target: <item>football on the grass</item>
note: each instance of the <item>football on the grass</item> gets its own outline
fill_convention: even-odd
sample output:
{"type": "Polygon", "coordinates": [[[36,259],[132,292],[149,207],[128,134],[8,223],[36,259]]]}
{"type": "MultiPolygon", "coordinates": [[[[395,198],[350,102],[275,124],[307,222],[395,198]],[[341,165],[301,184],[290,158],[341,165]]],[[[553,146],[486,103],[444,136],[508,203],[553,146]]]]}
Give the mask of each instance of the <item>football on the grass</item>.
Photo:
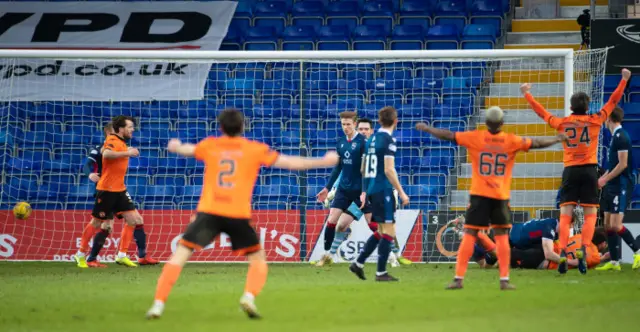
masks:
{"type": "Polygon", "coordinates": [[[23,220],[27,219],[30,215],[32,211],[32,209],[29,203],[25,202],[19,202],[14,206],[13,211],[15,217],[19,219],[23,220]]]}

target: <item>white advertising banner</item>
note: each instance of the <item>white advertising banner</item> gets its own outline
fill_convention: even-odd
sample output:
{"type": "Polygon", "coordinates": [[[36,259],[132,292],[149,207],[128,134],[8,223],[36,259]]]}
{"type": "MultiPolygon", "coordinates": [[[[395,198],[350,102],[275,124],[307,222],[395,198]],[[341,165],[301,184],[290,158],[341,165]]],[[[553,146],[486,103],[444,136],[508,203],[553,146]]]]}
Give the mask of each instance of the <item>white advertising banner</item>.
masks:
{"type": "MultiPolygon", "coordinates": [[[[355,261],[360,252],[364,247],[365,243],[372,233],[363,215],[360,220],[354,221],[351,225],[352,232],[349,238],[343,242],[338,251],[338,254],[343,262],[351,262],[355,261]]],[[[401,253],[404,250],[415,224],[418,220],[420,214],[420,210],[398,210],[395,215],[396,221],[396,234],[399,244],[401,253]]],[[[318,239],[313,248],[309,261],[316,261],[320,259],[324,253],[324,234],[326,227],[326,222],[318,239]]],[[[377,262],[377,248],[366,262],[377,262]]]]}
{"type": "MultiPolygon", "coordinates": [[[[218,50],[226,34],[237,4],[233,1],[197,2],[73,2],[0,2],[0,49],[133,50],[161,51],[166,50],[218,50]]],[[[0,60],[0,100],[26,101],[110,101],[165,100],[183,100],[202,99],[210,65],[205,63],[186,63],[169,59],[157,62],[138,59],[98,61],[91,60],[5,58],[0,60]]]]}

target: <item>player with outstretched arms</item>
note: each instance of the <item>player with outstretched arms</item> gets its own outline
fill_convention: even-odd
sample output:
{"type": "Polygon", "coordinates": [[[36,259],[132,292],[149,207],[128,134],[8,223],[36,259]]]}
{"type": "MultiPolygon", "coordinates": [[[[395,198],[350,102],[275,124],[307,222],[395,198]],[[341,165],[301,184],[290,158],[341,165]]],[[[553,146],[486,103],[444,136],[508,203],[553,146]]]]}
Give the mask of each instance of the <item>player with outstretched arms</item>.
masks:
{"type": "MultiPolygon", "coordinates": [[[[95,204],[91,215],[97,219],[108,222],[109,229],[113,229],[113,221],[114,215],[121,215],[125,222],[122,232],[116,263],[129,267],[138,267],[127,255],[127,250],[134,236],[139,250],[139,263],[143,265],[157,264],[157,261],[146,256],[146,234],[144,230],[142,217],[136,208],[127,190],[124,182],[130,157],[138,157],[139,151],[135,148],[128,147],[125,141],[132,138],[134,130],[135,121],[132,117],[119,115],[112,120],[113,134],[108,136],[102,148],[102,173],[96,187],[95,204]]],[[[99,244],[103,244],[105,239],[99,239],[99,244]]]]}
{"type": "Polygon", "coordinates": [[[624,114],[622,108],[616,107],[611,113],[606,121],[606,125],[612,135],[609,149],[608,168],[605,174],[597,181],[600,188],[604,187],[601,207],[604,211],[604,221],[607,232],[607,239],[611,260],[595,270],[613,270],[620,271],[618,237],[621,237],[634,253],[634,258],[632,269],[640,269],[640,248],[636,245],[634,236],[623,224],[624,213],[630,201],[630,197],[634,189],[636,179],[635,168],[633,164],[633,150],[631,146],[631,140],[628,133],[621,125],[624,114]]]}
{"type": "MultiPolygon", "coordinates": [[[[350,226],[354,220],[357,221],[364,215],[366,221],[370,229],[374,233],[378,231],[378,224],[371,222],[371,212],[367,205],[362,211],[356,203],[352,203],[346,211],[342,213],[337,223],[336,230],[336,234],[330,249],[330,256],[335,257],[341,244],[347,239],[351,231],[350,226]]],[[[402,257],[399,248],[399,244],[395,236],[393,246],[389,257],[389,261],[392,267],[403,265],[409,265],[412,263],[409,259],[402,257]]],[[[359,118],[356,123],[358,133],[368,140],[373,133],[374,122],[367,118],[359,118]]],[[[334,184],[333,189],[329,192],[335,194],[338,184],[334,184]]],[[[332,200],[331,195],[329,195],[328,200],[332,200]]]]}
{"type": "MultiPolygon", "coordinates": [[[[336,193],[330,209],[324,234],[324,247],[325,253],[315,265],[320,267],[333,262],[330,250],[336,234],[336,227],[339,217],[346,211],[352,203],[361,206],[360,197],[362,190],[362,176],[360,168],[362,157],[364,153],[365,143],[365,137],[359,134],[355,129],[357,114],[351,111],[346,111],[339,114],[341,125],[345,136],[338,139],[336,148],[340,157],[339,163],[333,170],[326,186],[316,195],[319,202],[325,201],[329,192],[342,172],[336,193]]],[[[347,234],[344,231],[337,235],[341,238],[345,238],[347,234]]],[[[366,212],[368,208],[366,204],[363,208],[366,212]]]]}
{"type": "MultiPolygon", "coordinates": [[[[572,115],[565,117],[555,117],[536,101],[530,92],[532,86],[528,83],[521,85],[521,91],[525,98],[538,116],[559,132],[567,135],[569,139],[564,145],[564,168],[561,186],[559,240],[561,249],[567,248],[573,209],[580,204],[584,209],[584,223],[582,231],[582,245],[590,244],[596,226],[597,214],[597,208],[599,203],[598,190],[597,156],[600,131],[602,126],[623,96],[624,90],[632,74],[629,70],[623,69],[620,83],[607,102],[599,112],[594,114],[588,114],[590,98],[585,92],[577,92],[572,95],[570,100],[572,115]]],[[[585,252],[578,252],[579,263],[578,270],[584,275],[587,271],[585,252]]],[[[567,271],[566,252],[561,252],[561,260],[558,266],[558,272],[564,275],[567,271]]]]}
{"type": "Polygon", "coordinates": [[[378,255],[376,281],[398,281],[398,279],[390,275],[386,269],[387,262],[395,236],[395,217],[396,203],[393,191],[394,187],[398,192],[399,197],[405,206],[409,204],[409,198],[404,191],[399,181],[395,166],[395,155],[397,148],[395,139],[392,135],[398,123],[398,117],[396,109],[392,107],[385,107],[378,111],[378,121],[382,128],[367,141],[366,149],[361,168],[363,179],[361,201],[370,204],[373,222],[378,224],[378,232],[374,232],[367,241],[356,261],[350,265],[349,270],[361,279],[365,281],[364,263],[377,247],[378,255]]]}
{"type": "Polygon", "coordinates": [[[448,130],[434,128],[422,123],[417,124],[416,129],[426,132],[440,139],[454,142],[466,148],[470,156],[472,167],[472,182],[470,192],[470,203],[466,212],[464,232],[458,251],[455,277],[452,283],[448,285],[447,289],[463,289],[463,280],[470,259],[473,254],[479,231],[487,231],[490,227],[494,230],[496,243],[500,277],[500,290],[516,289],[509,281],[509,267],[510,257],[509,232],[511,225],[511,215],[509,205],[512,171],[517,153],[535,149],[546,148],[567,138],[562,135],[552,138],[525,138],[502,131],[504,113],[501,108],[494,106],[487,109],[485,122],[488,130],[477,130],[455,133],[448,130]]]}
{"type": "Polygon", "coordinates": [[[251,318],[260,318],[254,300],[261,291],[266,282],[268,270],[265,253],[260,244],[258,236],[251,224],[251,202],[252,194],[261,166],[272,167],[294,170],[305,170],[315,168],[327,168],[336,165],[339,158],[335,152],[329,152],[322,158],[306,158],[282,155],[271,149],[268,145],[247,139],[241,136],[244,129],[244,118],[240,110],[228,109],[221,112],[218,118],[223,135],[219,137],[208,137],[196,144],[185,144],[176,139],[170,141],[167,148],[170,152],[204,161],[205,167],[204,182],[195,220],[188,225],[174,253],[164,267],[158,280],[154,304],[145,316],[149,319],[157,318],[162,315],[167,298],[179,276],[183,267],[194,251],[204,248],[222,232],[226,233],[230,238],[233,251],[239,255],[247,256],[249,264],[245,290],[240,300],[241,309],[251,318]]]}

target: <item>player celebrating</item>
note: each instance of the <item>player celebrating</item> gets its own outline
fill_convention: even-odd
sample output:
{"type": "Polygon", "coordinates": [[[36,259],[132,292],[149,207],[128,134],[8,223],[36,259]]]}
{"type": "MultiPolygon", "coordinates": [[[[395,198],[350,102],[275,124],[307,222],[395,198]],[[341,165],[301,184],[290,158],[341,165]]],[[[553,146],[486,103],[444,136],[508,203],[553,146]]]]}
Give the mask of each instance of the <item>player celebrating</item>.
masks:
{"type": "MultiPolygon", "coordinates": [[[[97,255],[111,231],[109,223],[103,222],[93,216],[91,220],[84,228],[81,238],[80,247],[77,253],[72,257],[79,268],[98,267],[108,267],[100,263],[97,259],[97,255]],[[84,255],[89,249],[89,240],[94,237],[93,245],[91,249],[91,253],[88,259],[84,255]]],[[[102,144],[92,147],[83,168],[83,174],[88,175],[89,180],[95,183],[99,181],[102,168],[102,152],[101,154],[102,144]]],[[[105,139],[113,133],[112,123],[108,123],[103,128],[105,139]]]]}
{"type": "MultiPolygon", "coordinates": [[[[371,222],[371,217],[372,215],[368,203],[362,210],[356,203],[352,203],[346,211],[342,213],[337,223],[336,230],[336,234],[329,252],[332,257],[335,257],[339,248],[348,237],[350,233],[350,225],[355,220],[359,220],[364,215],[370,229],[374,233],[378,231],[378,224],[371,222]]],[[[394,241],[389,258],[392,267],[403,265],[409,265],[413,263],[409,259],[402,257],[399,249],[399,245],[396,237],[394,237],[394,241]]],[[[357,130],[360,135],[364,136],[365,140],[369,139],[373,133],[373,121],[367,118],[361,118],[357,120],[357,130]]],[[[335,183],[332,191],[337,189],[335,183]]]]}
{"type": "Polygon", "coordinates": [[[244,295],[240,299],[241,308],[252,318],[260,318],[253,300],[260,292],[266,282],[268,269],[264,251],[261,247],[257,234],[251,224],[251,199],[254,186],[261,166],[300,170],[331,167],[339,161],[336,152],[329,152],[322,158],[305,158],[281,155],[270,149],[267,145],[243,138],[244,116],[237,110],[230,109],[222,111],[218,118],[223,136],[206,138],[196,145],[183,143],[173,138],[168,145],[168,151],[184,156],[194,157],[205,162],[204,185],[198,206],[196,219],[188,225],[176,250],[164,267],[158,281],[154,304],[147,314],[147,318],[159,318],[162,314],[165,302],[183,267],[195,249],[201,249],[207,245],[222,232],[228,234],[231,240],[233,251],[239,255],[247,255],[249,262],[249,267],[244,295]]]}
{"type": "MultiPolygon", "coordinates": [[[[627,83],[631,75],[630,70],[622,69],[622,79],[618,86],[602,109],[596,114],[588,115],[589,107],[589,96],[583,92],[574,93],[571,97],[571,109],[573,114],[567,117],[560,118],[552,116],[530,93],[531,85],[526,83],[521,86],[521,92],[536,113],[553,128],[567,135],[569,139],[564,146],[564,169],[562,177],[561,197],[560,201],[561,211],[559,233],[560,248],[565,249],[568,243],[570,225],[574,208],[579,204],[584,208],[585,219],[582,231],[582,242],[585,246],[590,243],[594,232],[597,218],[598,194],[597,156],[600,128],[622,97],[627,83]]],[[[567,273],[566,253],[562,252],[558,272],[562,274],[567,273]]],[[[578,252],[579,264],[579,271],[584,275],[587,271],[586,262],[583,254],[578,252]]]]}
{"type": "Polygon", "coordinates": [[[361,171],[364,176],[361,201],[370,203],[372,214],[372,222],[377,223],[379,227],[378,232],[374,232],[367,241],[356,261],[350,265],[349,269],[362,280],[366,280],[364,272],[364,264],[366,260],[377,247],[378,255],[376,281],[397,281],[399,280],[387,273],[386,266],[395,233],[395,216],[396,204],[393,189],[397,190],[403,205],[409,205],[409,198],[404,191],[399,181],[395,168],[395,153],[397,149],[395,141],[392,135],[398,121],[396,108],[390,107],[384,107],[378,113],[378,121],[382,128],[367,141],[366,154],[362,163],[361,171]]]}
{"type": "MultiPolygon", "coordinates": [[[[323,202],[327,197],[329,191],[333,186],[342,171],[343,175],[340,179],[337,191],[331,206],[324,234],[324,247],[325,253],[321,259],[315,265],[320,267],[332,263],[332,256],[329,252],[335,236],[337,223],[339,218],[349,207],[353,203],[361,207],[360,196],[362,189],[362,176],[360,168],[362,156],[364,152],[365,138],[355,131],[355,126],[357,114],[351,111],[346,111],[339,114],[342,127],[345,137],[340,138],[337,143],[337,150],[340,157],[340,161],[337,167],[333,169],[327,185],[317,195],[318,202],[323,202]]],[[[340,237],[346,237],[345,233],[341,232],[340,237]]]]}
{"type": "Polygon", "coordinates": [[[460,145],[466,147],[470,155],[472,167],[472,181],[470,193],[470,204],[466,214],[466,223],[464,227],[464,234],[458,252],[455,279],[446,289],[463,289],[463,279],[466,272],[469,260],[473,253],[476,240],[479,230],[486,230],[490,227],[494,229],[496,242],[500,274],[500,288],[504,290],[515,289],[509,282],[510,249],[508,235],[511,226],[509,205],[511,178],[517,152],[548,147],[565,139],[562,135],[552,138],[523,138],[516,135],[502,132],[503,120],[503,110],[495,106],[488,109],[485,120],[488,130],[477,130],[454,133],[450,131],[431,127],[423,123],[419,123],[416,128],[421,131],[429,133],[437,138],[455,142],[460,145]]]}
{"type": "MultiPolygon", "coordinates": [[[[135,237],[139,250],[139,263],[143,265],[159,263],[155,260],[146,256],[146,234],[143,227],[143,220],[126,189],[124,181],[128,165],[129,157],[138,157],[139,151],[135,148],[127,147],[125,140],[132,138],[135,123],[132,117],[120,115],[111,120],[114,133],[108,136],[102,149],[102,157],[103,171],[97,184],[96,199],[92,213],[93,217],[109,224],[109,229],[113,229],[113,220],[114,214],[122,215],[126,224],[123,228],[116,263],[130,267],[138,267],[135,263],[130,260],[126,253],[133,237],[135,237]]],[[[108,234],[101,232],[97,235],[103,234],[104,238],[99,238],[97,242],[96,256],[108,234]]]]}
{"type": "Polygon", "coordinates": [[[623,226],[624,213],[630,201],[629,197],[633,191],[636,177],[632,163],[633,158],[629,134],[621,125],[624,113],[621,108],[617,107],[611,112],[605,124],[612,134],[609,151],[608,170],[598,181],[598,186],[604,188],[601,208],[604,210],[604,221],[607,232],[608,244],[611,261],[595,270],[613,270],[620,271],[621,267],[619,263],[618,236],[622,238],[634,253],[634,261],[631,269],[640,268],[640,250],[635,243],[634,237],[628,229],[623,226]]]}

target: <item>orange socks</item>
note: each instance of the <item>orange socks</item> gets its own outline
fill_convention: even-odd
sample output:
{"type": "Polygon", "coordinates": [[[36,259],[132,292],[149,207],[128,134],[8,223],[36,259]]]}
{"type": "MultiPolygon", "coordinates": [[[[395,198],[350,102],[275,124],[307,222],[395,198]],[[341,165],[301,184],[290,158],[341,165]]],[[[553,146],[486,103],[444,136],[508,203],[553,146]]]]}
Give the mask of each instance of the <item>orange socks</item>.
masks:
{"type": "Polygon", "coordinates": [[[568,242],[570,235],[570,228],[572,221],[572,216],[570,215],[566,215],[562,214],[561,216],[560,214],[559,233],[558,235],[559,239],[560,250],[565,250],[568,244],[568,242]]]}
{"type": "Polygon", "coordinates": [[[123,229],[121,235],[120,243],[119,248],[119,254],[126,254],[128,250],[131,241],[133,237],[134,229],[135,231],[135,226],[131,226],[127,224],[123,227],[123,229]]]}
{"type": "Polygon", "coordinates": [[[597,218],[597,214],[585,214],[584,219],[584,224],[582,230],[582,244],[585,248],[586,247],[593,242],[592,241],[595,230],[597,218]]]}
{"type": "Polygon", "coordinates": [[[170,263],[166,263],[160,276],[158,280],[155,297],[156,301],[166,302],[168,296],[171,291],[173,286],[178,279],[182,269],[182,267],[170,263]]]}
{"type": "Polygon", "coordinates": [[[469,261],[474,251],[474,246],[476,241],[476,237],[472,235],[465,233],[463,236],[463,238],[458,250],[456,265],[456,279],[463,279],[466,273],[469,261]]]}
{"type": "Polygon", "coordinates": [[[79,251],[83,253],[85,253],[90,250],[89,246],[89,242],[99,228],[94,227],[90,221],[85,227],[82,234],[79,251]]]}
{"type": "Polygon", "coordinates": [[[492,251],[496,249],[496,245],[489,237],[486,233],[482,232],[478,232],[478,237],[477,235],[478,240],[482,246],[486,251],[492,251]]]}
{"type": "Polygon", "coordinates": [[[249,267],[247,276],[245,289],[245,293],[249,293],[256,297],[260,293],[264,286],[266,282],[268,273],[268,267],[266,261],[252,261],[249,263],[249,267]]]}
{"type": "Polygon", "coordinates": [[[508,234],[504,234],[500,235],[496,235],[495,237],[497,249],[497,254],[498,262],[499,266],[500,280],[509,280],[510,261],[511,251],[510,252],[509,238],[508,234]]]}

